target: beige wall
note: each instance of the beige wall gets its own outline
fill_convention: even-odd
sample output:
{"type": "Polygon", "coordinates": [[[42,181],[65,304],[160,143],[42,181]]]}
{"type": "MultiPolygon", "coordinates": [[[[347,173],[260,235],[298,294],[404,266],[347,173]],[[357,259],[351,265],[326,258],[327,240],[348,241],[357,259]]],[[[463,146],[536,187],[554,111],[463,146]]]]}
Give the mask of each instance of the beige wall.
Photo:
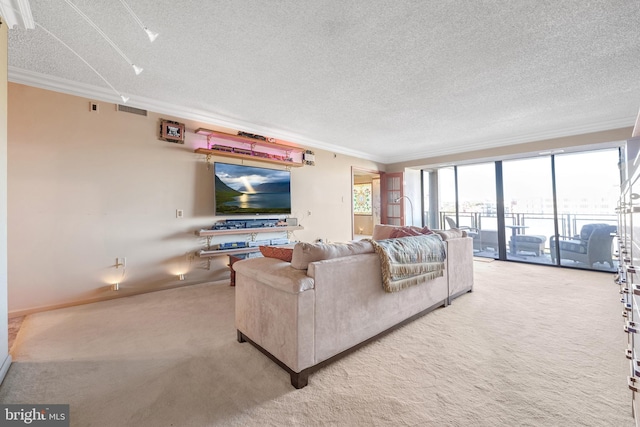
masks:
{"type": "MultiPolygon", "coordinates": [[[[194,235],[195,230],[210,227],[217,219],[213,214],[213,180],[203,156],[194,153],[193,149],[205,145],[204,137],[192,133],[198,127],[215,128],[211,125],[151,113],[146,117],[116,111],[113,104],[99,102],[99,114],[89,112],[89,99],[9,83],[8,194],[8,235],[9,313],[15,315],[41,309],[226,278],[228,274],[226,257],[214,258],[209,269],[207,261],[189,256],[204,246],[205,240],[194,235]],[[160,117],[185,122],[187,130],[184,146],[157,140],[160,117]],[[120,279],[123,270],[115,268],[115,257],[127,257],[126,273],[119,292],[109,291],[109,285],[120,279]],[[186,271],[187,280],[180,283],[175,275],[186,271]],[[176,209],[184,209],[184,219],[176,219],[176,209]]],[[[304,228],[293,236],[296,240],[311,241],[320,238],[332,241],[345,241],[351,238],[351,166],[377,170],[383,167],[369,161],[315,149],[316,165],[292,169],[292,214],[304,228]]],[[[235,159],[217,158],[228,163],[241,163],[235,159]]],[[[270,166],[260,162],[249,162],[258,166],[270,166]]]]}
{"type": "Polygon", "coordinates": [[[11,362],[8,345],[7,292],[8,281],[7,264],[7,60],[8,44],[7,25],[3,23],[0,26],[0,85],[2,85],[2,90],[0,90],[0,382],[1,382],[11,362]]]}
{"type": "MultiPolygon", "coordinates": [[[[204,146],[204,137],[192,133],[198,127],[216,128],[212,125],[151,113],[146,117],[116,111],[113,104],[99,102],[100,113],[89,112],[89,99],[9,83],[8,100],[8,181],[8,268],[8,303],[10,316],[37,310],[228,278],[227,257],[213,258],[211,264],[192,255],[206,243],[194,234],[197,229],[210,227],[219,218],[213,217],[213,181],[203,156],[193,153],[194,148],[204,146]],[[187,130],[185,145],[157,140],[160,117],[185,122],[187,130]],[[116,257],[127,257],[126,275],[114,266],[116,257]],[[115,293],[108,288],[114,281],[121,281],[121,291],[115,293]],[[176,220],[175,209],[183,209],[186,217],[176,220]],[[186,273],[187,281],[179,282],[176,276],[180,272],[186,273]]],[[[367,170],[386,170],[383,164],[315,149],[316,165],[292,169],[292,214],[305,229],[294,234],[293,239],[305,241],[347,241],[352,234],[351,193],[352,167],[367,170]]],[[[624,140],[631,135],[631,127],[616,130],[390,165],[385,166],[387,171],[404,171],[424,165],[504,156],[515,153],[624,140]]],[[[417,212],[415,223],[419,223],[418,195],[413,193],[417,212]]],[[[2,241],[2,213],[0,209],[0,245],[2,241]]],[[[0,287],[2,283],[3,264],[0,258],[0,287]]],[[[2,52],[6,62],[6,33],[2,52]]],[[[225,162],[241,162],[228,158],[218,158],[225,162]]],[[[269,166],[258,162],[249,162],[259,166],[269,166]]],[[[0,163],[3,158],[0,138],[0,163]]]]}

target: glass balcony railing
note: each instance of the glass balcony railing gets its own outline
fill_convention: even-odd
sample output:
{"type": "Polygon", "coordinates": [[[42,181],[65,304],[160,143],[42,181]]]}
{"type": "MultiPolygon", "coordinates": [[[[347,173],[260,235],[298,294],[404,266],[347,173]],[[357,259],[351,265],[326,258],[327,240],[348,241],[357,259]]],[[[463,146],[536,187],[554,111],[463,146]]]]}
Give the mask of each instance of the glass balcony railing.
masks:
{"type": "MultiPolygon", "coordinates": [[[[558,236],[556,236],[553,214],[537,213],[506,213],[505,218],[505,227],[504,234],[506,259],[524,262],[606,271],[616,271],[618,263],[614,250],[616,246],[615,235],[617,224],[617,215],[579,213],[581,214],[567,213],[558,215],[558,236]]],[[[461,212],[457,215],[459,228],[467,229],[474,242],[474,251],[476,256],[498,259],[500,247],[497,216],[495,213],[461,212]]],[[[449,228],[446,218],[455,221],[455,212],[440,211],[439,215],[441,228],[449,228]]]]}

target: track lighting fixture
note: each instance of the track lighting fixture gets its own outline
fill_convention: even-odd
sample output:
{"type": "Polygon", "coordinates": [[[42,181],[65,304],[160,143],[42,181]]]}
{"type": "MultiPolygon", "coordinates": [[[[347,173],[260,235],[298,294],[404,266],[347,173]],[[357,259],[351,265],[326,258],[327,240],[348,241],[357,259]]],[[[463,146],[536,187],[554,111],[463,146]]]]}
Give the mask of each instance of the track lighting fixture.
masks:
{"type": "Polygon", "coordinates": [[[159,34],[150,30],[149,28],[144,25],[144,24],[133,11],[130,7],[124,0],[119,0],[131,15],[138,25],[144,30],[148,37],[150,41],[151,42],[155,41],[159,34]]]}
{"type": "Polygon", "coordinates": [[[92,66],[81,56],[77,52],[58,37],[54,34],[36,22],[35,23],[36,26],[44,31],[64,46],[77,57],[95,73],[98,77],[104,81],[106,85],[110,88],[122,99],[123,103],[126,103],[130,98],[123,95],[113,86],[92,66]]]}
{"type": "Polygon", "coordinates": [[[143,27],[144,30],[148,36],[151,42],[155,41],[159,34],[154,32],[150,30],[146,27],[143,27]]]}
{"type": "Polygon", "coordinates": [[[131,65],[137,76],[144,70],[140,67],[137,67],[118,47],[93,21],[86,15],[74,4],[69,0],[65,0],[65,2],[100,34],[113,48],[129,65],[131,65]]]}

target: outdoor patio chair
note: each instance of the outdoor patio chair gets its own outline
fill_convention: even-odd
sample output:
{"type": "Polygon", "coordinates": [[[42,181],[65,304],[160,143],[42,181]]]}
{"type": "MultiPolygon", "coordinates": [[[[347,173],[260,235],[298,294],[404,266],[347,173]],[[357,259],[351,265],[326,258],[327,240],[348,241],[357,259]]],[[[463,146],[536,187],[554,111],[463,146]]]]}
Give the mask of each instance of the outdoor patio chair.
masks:
{"type": "Polygon", "coordinates": [[[453,228],[470,231],[472,233],[478,233],[478,229],[476,228],[471,227],[467,226],[458,226],[456,222],[452,217],[446,216],[444,218],[449,228],[453,228]]]}
{"type": "MultiPolygon", "coordinates": [[[[607,224],[586,224],[581,229],[580,234],[572,237],[560,236],[559,244],[560,252],[560,258],[583,263],[591,267],[597,262],[606,263],[613,269],[612,250],[613,234],[616,230],[616,226],[607,224]]],[[[555,263],[556,255],[556,237],[551,235],[550,242],[550,249],[552,261],[555,263]]]]}

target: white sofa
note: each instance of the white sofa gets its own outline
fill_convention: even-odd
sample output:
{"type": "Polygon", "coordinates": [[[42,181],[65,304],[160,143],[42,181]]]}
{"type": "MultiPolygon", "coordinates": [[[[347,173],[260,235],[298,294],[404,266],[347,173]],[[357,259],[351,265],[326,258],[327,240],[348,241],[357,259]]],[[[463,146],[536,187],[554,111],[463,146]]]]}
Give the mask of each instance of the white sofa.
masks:
{"type": "MultiPolygon", "coordinates": [[[[441,232],[446,248],[445,270],[442,277],[392,293],[383,291],[379,256],[373,252],[371,243],[365,241],[319,246],[296,244],[291,263],[272,258],[252,258],[235,263],[236,277],[236,298],[235,317],[239,342],[248,341],[290,373],[292,385],[297,388],[306,387],[309,374],[328,363],[379,336],[440,306],[447,306],[454,298],[473,289],[473,241],[463,233],[441,232]],[[329,258],[310,262],[305,271],[305,256],[318,258],[325,248],[329,258]]],[[[374,237],[384,237],[388,232],[383,226],[374,231],[374,237]]]]}

